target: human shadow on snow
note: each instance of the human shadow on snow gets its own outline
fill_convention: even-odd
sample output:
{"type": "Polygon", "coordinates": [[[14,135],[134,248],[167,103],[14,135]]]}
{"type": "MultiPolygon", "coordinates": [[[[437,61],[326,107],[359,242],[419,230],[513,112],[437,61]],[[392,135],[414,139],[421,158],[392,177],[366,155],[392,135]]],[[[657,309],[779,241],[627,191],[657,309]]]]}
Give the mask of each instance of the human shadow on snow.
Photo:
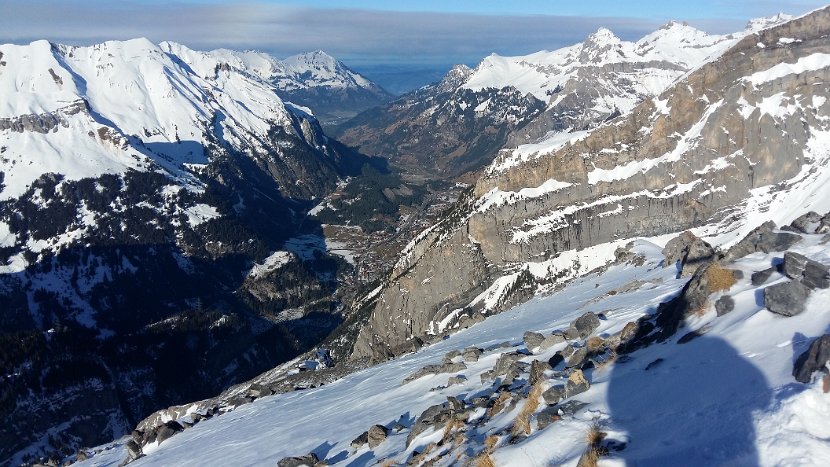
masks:
{"type": "Polygon", "coordinates": [[[648,347],[637,352],[632,360],[615,366],[609,382],[608,399],[613,428],[627,433],[626,446],[614,455],[623,458],[628,466],[707,465],[751,466],[759,463],[752,412],[768,407],[772,394],[763,374],[725,341],[719,338],[703,335],[685,344],[676,344],[674,339],[665,344],[648,347]],[[684,345],[683,351],[666,354],[666,345],[684,345]]]}

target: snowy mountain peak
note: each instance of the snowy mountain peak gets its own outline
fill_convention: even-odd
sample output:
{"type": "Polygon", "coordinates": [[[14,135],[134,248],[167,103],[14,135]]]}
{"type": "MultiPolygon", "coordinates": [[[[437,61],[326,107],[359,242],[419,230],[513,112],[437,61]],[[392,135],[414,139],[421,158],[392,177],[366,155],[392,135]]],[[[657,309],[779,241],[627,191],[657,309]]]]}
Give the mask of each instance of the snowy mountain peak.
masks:
{"type": "Polygon", "coordinates": [[[473,73],[473,69],[466,65],[462,64],[457,64],[450,69],[438,85],[438,92],[446,92],[451,91],[462,85],[469,77],[473,73]]]}
{"type": "Polygon", "coordinates": [[[756,18],[749,20],[746,26],[746,30],[750,32],[755,32],[775,26],[794,19],[794,16],[781,12],[775,15],[767,17],[756,18]]]}
{"type": "Polygon", "coordinates": [[[619,44],[621,41],[612,31],[604,27],[600,27],[597,31],[588,36],[584,44],[588,46],[592,45],[597,46],[605,46],[619,44]]]}

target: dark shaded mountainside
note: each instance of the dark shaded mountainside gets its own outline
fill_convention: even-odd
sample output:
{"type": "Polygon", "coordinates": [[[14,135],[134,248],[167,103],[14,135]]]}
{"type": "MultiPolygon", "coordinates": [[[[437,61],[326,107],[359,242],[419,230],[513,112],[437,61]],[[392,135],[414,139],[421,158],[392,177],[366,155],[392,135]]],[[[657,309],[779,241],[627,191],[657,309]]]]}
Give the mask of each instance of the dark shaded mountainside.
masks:
{"type": "Polygon", "coordinates": [[[325,136],[318,122],[300,109],[282,103],[272,85],[244,71],[205,57],[179,56],[141,39],[73,48],[41,41],[25,46],[0,45],[0,94],[10,97],[0,119],[0,276],[0,412],[5,423],[0,432],[0,464],[17,464],[65,456],[128,432],[139,420],[160,407],[210,396],[241,380],[248,379],[317,345],[341,320],[340,284],[352,266],[326,250],[320,225],[304,216],[316,199],[330,192],[342,178],[360,173],[366,165],[382,166],[325,136]],[[30,81],[33,92],[12,92],[19,80],[30,81]]]}
{"type": "Polygon", "coordinates": [[[456,67],[439,83],[425,87],[404,96],[387,105],[365,111],[335,129],[337,138],[367,154],[387,156],[392,163],[411,176],[429,179],[443,179],[457,177],[467,172],[478,170],[487,165],[498,150],[502,148],[511,133],[521,128],[544,109],[544,104],[531,95],[523,95],[512,87],[476,92],[458,87],[471,70],[463,65],[456,67]]]}

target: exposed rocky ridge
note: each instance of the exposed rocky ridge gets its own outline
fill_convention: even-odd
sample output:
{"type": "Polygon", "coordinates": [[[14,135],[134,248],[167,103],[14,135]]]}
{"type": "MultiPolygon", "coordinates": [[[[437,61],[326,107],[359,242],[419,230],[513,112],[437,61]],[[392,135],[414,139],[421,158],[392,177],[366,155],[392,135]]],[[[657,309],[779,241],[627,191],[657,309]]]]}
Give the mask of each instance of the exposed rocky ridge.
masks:
{"type": "Polygon", "coordinates": [[[827,49],[830,12],[826,8],[785,24],[746,37],[712,63],[706,64],[654,99],[642,103],[627,116],[603,126],[559,150],[518,164],[505,170],[490,171],[477,182],[473,198],[437,227],[423,234],[404,254],[355,346],[355,356],[386,357],[413,336],[424,335],[435,324],[471,303],[468,299],[484,289],[503,291],[525,262],[539,265],[541,278],[550,275],[549,265],[564,251],[579,250],[631,237],[659,235],[723,221],[722,230],[739,229],[751,211],[765,209],[758,188],[774,199],[775,191],[800,184],[815,183],[827,153],[824,147],[828,126],[827,90],[819,84],[828,79],[828,62],[813,63],[827,49]],[[509,275],[489,285],[500,270],[509,275]]]}

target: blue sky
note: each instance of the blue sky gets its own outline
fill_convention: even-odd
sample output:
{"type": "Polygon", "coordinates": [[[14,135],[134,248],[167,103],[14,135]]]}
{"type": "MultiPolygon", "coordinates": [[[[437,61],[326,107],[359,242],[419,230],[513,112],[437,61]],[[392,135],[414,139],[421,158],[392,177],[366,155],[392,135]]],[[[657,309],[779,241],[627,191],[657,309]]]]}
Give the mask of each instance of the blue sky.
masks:
{"type": "Polygon", "coordinates": [[[525,54],[544,49],[552,50],[581,41],[600,26],[609,28],[623,39],[636,40],[671,19],[688,21],[692,25],[711,33],[728,33],[742,29],[748,19],[783,12],[799,15],[821,6],[823,2],[806,0],[745,0],[741,1],[709,0],[664,1],[652,0],[420,0],[353,0],[246,0],[4,0],[0,18],[0,43],[26,43],[38,39],[82,45],[114,39],[146,37],[153,41],[172,40],[196,49],[228,48],[262,50],[281,57],[321,48],[359,70],[391,70],[398,73],[408,70],[445,70],[455,63],[474,64],[490,53],[509,55],[525,54]]]}

